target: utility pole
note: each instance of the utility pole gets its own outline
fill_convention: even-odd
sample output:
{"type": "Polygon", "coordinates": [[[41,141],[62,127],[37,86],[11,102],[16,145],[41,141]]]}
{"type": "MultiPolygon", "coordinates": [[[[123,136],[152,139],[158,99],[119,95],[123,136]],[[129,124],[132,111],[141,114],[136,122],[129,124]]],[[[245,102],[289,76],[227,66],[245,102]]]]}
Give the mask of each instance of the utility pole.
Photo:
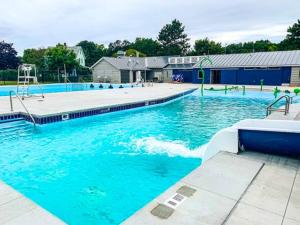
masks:
{"type": "Polygon", "coordinates": [[[66,70],[66,66],[64,62],[64,73],[65,77],[64,78],[64,82],[67,83],[67,79],[66,70]]]}

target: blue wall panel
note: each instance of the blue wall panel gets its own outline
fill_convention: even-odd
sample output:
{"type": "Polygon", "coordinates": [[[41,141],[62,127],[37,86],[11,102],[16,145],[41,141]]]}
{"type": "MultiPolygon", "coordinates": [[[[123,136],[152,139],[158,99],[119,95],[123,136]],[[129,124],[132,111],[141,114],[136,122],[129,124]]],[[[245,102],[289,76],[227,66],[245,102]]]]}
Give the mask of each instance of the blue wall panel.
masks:
{"type": "Polygon", "coordinates": [[[238,134],[239,136],[239,141],[240,145],[243,145],[246,150],[256,151],[265,153],[283,155],[293,156],[300,157],[300,148],[299,144],[300,135],[299,133],[277,132],[265,131],[243,130],[239,130],[238,134]]]}
{"type": "MultiPolygon", "coordinates": [[[[192,83],[202,83],[202,79],[199,79],[199,69],[193,69],[193,73],[192,74],[193,78],[192,79],[192,83]]],[[[205,79],[204,83],[207,84],[211,83],[210,82],[210,69],[204,69],[205,75],[205,79]]]]}
{"type": "MultiPolygon", "coordinates": [[[[221,84],[230,84],[251,85],[260,85],[260,81],[263,79],[265,85],[282,85],[282,83],[290,83],[291,71],[291,67],[279,67],[281,68],[261,69],[246,69],[242,68],[234,69],[220,69],[221,73],[221,84]]],[[[200,83],[203,81],[198,78],[198,73],[199,69],[193,69],[192,76],[192,83],[200,83]]],[[[210,69],[204,69],[205,73],[205,83],[210,83],[210,69]]]]}
{"type": "Polygon", "coordinates": [[[227,70],[223,69],[225,70],[221,70],[221,84],[237,84],[237,82],[238,70],[227,70]]]}
{"type": "Polygon", "coordinates": [[[184,82],[191,83],[193,79],[193,70],[189,69],[191,70],[187,69],[185,70],[183,69],[174,69],[173,71],[173,75],[183,75],[184,82]]]}

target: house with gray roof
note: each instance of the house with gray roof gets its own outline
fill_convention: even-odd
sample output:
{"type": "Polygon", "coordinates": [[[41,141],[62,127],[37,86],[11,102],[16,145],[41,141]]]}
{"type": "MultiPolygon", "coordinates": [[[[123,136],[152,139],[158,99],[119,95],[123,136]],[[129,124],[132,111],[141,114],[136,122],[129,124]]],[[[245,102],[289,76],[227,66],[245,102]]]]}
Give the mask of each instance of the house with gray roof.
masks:
{"type": "Polygon", "coordinates": [[[109,57],[104,57],[97,61],[91,68],[94,82],[99,82],[122,83],[130,83],[135,82],[138,80],[149,80],[166,81],[167,79],[171,80],[171,71],[164,70],[168,63],[168,57],[130,57],[122,56],[117,58],[109,57]]]}
{"type": "Polygon", "coordinates": [[[264,52],[233,54],[199,56],[171,57],[147,57],[143,58],[133,57],[120,57],[116,58],[104,57],[94,64],[92,67],[94,81],[99,82],[105,82],[106,77],[108,82],[117,83],[125,83],[134,82],[139,78],[146,80],[171,81],[172,77],[181,76],[184,82],[197,83],[221,84],[259,85],[262,81],[264,85],[289,85],[293,86],[300,85],[300,50],[284,51],[264,52]],[[199,71],[200,63],[203,57],[209,57],[213,64],[211,65],[206,62],[203,63],[204,75],[199,71]]]}

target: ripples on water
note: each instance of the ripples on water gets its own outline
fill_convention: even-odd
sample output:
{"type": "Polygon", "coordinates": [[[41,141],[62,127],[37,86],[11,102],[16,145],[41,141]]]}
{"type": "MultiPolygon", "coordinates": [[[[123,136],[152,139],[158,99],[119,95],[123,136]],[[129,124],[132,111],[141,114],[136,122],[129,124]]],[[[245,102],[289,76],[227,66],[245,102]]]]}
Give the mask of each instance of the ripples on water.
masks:
{"type": "Polygon", "coordinates": [[[201,160],[194,150],[208,142],[212,135],[221,129],[230,126],[240,120],[247,118],[263,118],[265,114],[265,108],[273,99],[272,94],[258,93],[249,93],[245,96],[238,92],[229,94],[213,93],[201,97],[198,91],[189,96],[166,105],[132,111],[86,118],[46,125],[39,127],[38,132],[34,132],[30,125],[22,122],[14,129],[0,129],[0,156],[0,179],[2,179],[70,224],[118,224],[153,198],[166,189],[199,165],[201,160]]]}

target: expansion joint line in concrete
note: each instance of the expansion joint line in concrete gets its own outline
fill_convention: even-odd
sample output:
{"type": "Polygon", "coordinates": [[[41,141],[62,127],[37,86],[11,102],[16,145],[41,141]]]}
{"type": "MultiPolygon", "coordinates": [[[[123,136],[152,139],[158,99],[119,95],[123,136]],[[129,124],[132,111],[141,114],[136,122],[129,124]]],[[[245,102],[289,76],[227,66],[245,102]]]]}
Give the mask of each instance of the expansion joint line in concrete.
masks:
{"type": "Polygon", "coordinates": [[[240,202],[243,197],[246,193],[249,188],[252,184],[253,182],[256,178],[262,169],[265,165],[265,163],[262,163],[262,164],[259,169],[256,173],[254,177],[252,179],[248,186],[246,187],[244,191],[239,198],[233,207],[230,211],[229,213],[222,223],[222,225],[225,225],[228,220],[240,202]]]}
{"type": "Polygon", "coordinates": [[[292,187],[289,194],[288,200],[286,204],[285,210],[282,218],[281,225],[283,225],[286,214],[290,200],[295,184],[298,172],[299,172],[299,162],[295,173],[293,182],[292,187]]]}

